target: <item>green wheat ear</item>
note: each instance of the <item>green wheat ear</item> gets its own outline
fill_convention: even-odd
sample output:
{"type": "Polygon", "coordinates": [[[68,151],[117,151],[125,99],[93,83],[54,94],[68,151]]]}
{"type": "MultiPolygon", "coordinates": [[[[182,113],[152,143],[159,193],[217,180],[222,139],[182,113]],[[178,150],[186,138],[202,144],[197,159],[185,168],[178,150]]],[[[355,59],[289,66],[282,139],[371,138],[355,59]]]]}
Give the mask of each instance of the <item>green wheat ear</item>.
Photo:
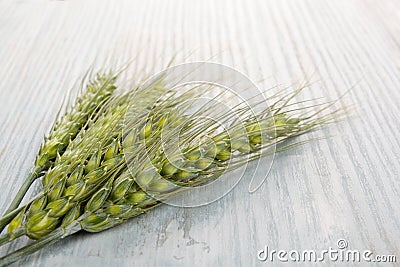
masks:
{"type": "MultiPolygon", "coordinates": [[[[180,165],[193,168],[191,170],[181,169],[167,158],[160,149],[161,145],[160,133],[164,127],[175,124],[180,121],[172,111],[176,107],[172,100],[158,102],[146,122],[138,129],[131,129],[127,134],[129,142],[125,146],[130,152],[129,145],[136,148],[133,158],[126,160],[134,160],[135,170],[126,170],[111,184],[107,184],[103,189],[109,193],[107,198],[93,197],[89,202],[96,201],[96,209],[87,207],[81,217],[77,220],[83,230],[91,232],[100,232],[146,212],[180,193],[196,186],[205,184],[218,178],[222,173],[239,167],[251,160],[271,152],[262,152],[264,148],[278,144],[282,144],[288,140],[312,130],[321,125],[335,121],[343,115],[338,109],[323,115],[318,114],[333,104],[328,103],[320,107],[317,112],[306,111],[314,105],[294,109],[286,100],[299,92],[294,92],[283,99],[275,100],[270,110],[266,110],[257,116],[249,118],[244,123],[245,132],[238,131],[237,125],[229,129],[237,135],[228,136],[226,132],[207,132],[208,137],[217,145],[212,146],[190,143],[188,139],[195,139],[208,128],[216,129],[215,125],[201,126],[196,131],[194,125],[198,126],[201,122],[195,119],[189,119],[185,122],[190,126],[184,127],[182,146],[188,145],[184,153],[185,162],[180,165]],[[148,165],[140,155],[145,152],[151,158],[152,166],[148,165]],[[202,159],[200,154],[205,155],[202,159]],[[229,164],[229,160],[234,162],[229,164]]],[[[305,142],[299,142],[289,145],[282,146],[276,151],[280,152],[305,142]]],[[[181,95],[175,99],[184,102],[186,95],[181,95]]],[[[229,115],[223,113],[222,118],[229,115]]],[[[170,135],[177,134],[171,131],[170,135]]]]}
{"type": "MultiPolygon", "coordinates": [[[[53,166],[56,158],[63,154],[66,148],[70,143],[77,136],[80,131],[86,127],[89,120],[96,118],[96,114],[108,100],[116,88],[115,83],[117,75],[111,73],[103,74],[98,73],[92,80],[91,78],[85,88],[83,88],[80,96],[76,98],[74,103],[70,109],[66,111],[63,116],[59,116],[60,112],[57,115],[57,117],[49,133],[45,138],[43,143],[36,157],[33,169],[24,182],[19,191],[11,203],[5,214],[10,212],[17,208],[32,183],[45,171],[53,166]]],[[[0,229],[2,230],[4,225],[0,229]]]]}
{"type": "MultiPolygon", "coordinates": [[[[0,265],[8,264],[18,259],[79,230],[97,232],[110,228],[151,209],[182,192],[217,179],[222,173],[236,168],[267,153],[264,149],[280,144],[312,130],[321,125],[333,122],[342,116],[342,110],[323,113],[334,103],[297,107],[289,103],[302,89],[285,94],[276,94],[269,99],[272,103],[271,107],[230,126],[229,131],[232,135],[228,135],[226,131],[219,131],[216,122],[204,121],[184,115],[176,111],[189,109],[187,100],[198,96],[195,90],[183,93],[156,86],[136,93],[136,98],[140,103],[131,103],[130,92],[120,96],[113,96],[106,104],[95,121],[91,121],[87,128],[79,133],[60,156],[56,157],[53,168],[43,176],[43,190],[41,194],[26,205],[16,210],[5,219],[1,218],[0,223],[8,223],[8,217],[14,218],[8,227],[9,232],[0,236],[0,245],[4,244],[24,235],[36,241],[0,259],[0,265]],[[161,132],[169,127],[173,129],[179,126],[182,131],[182,137],[179,141],[179,147],[184,148],[168,158],[160,143],[171,139],[177,133],[172,130],[165,133],[165,140],[161,140],[161,132]],[[125,116],[132,104],[140,110],[149,111],[149,117],[139,113],[136,121],[125,124],[125,116]],[[205,143],[197,142],[206,134],[209,141],[205,143]],[[164,96],[155,102],[153,100],[156,95],[164,96]],[[127,161],[132,163],[133,168],[128,168],[127,161]],[[183,157],[179,158],[179,153],[183,153],[183,157]]],[[[228,120],[231,115],[228,111],[220,114],[220,120],[228,120]]],[[[250,107],[236,110],[242,114],[250,114],[250,107]]],[[[214,110],[212,106],[200,110],[205,114],[214,110]]]]}

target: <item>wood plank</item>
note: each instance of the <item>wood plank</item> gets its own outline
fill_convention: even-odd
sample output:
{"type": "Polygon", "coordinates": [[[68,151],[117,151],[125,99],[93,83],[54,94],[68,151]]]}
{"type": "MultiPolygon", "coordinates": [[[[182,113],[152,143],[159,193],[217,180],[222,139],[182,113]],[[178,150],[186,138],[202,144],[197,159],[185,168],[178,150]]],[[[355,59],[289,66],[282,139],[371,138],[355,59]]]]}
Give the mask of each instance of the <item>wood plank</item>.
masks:
{"type": "MultiPolygon", "coordinates": [[[[254,194],[248,194],[246,180],[227,196],[210,205],[192,209],[163,206],[113,229],[97,234],[76,234],[19,262],[23,266],[68,266],[83,265],[158,266],[217,265],[250,266],[260,264],[255,253],[266,245],[274,249],[321,250],[336,246],[337,239],[346,238],[351,249],[369,249],[376,254],[395,254],[400,258],[400,209],[398,202],[400,195],[399,173],[400,167],[399,116],[400,86],[400,5],[398,1],[330,0],[184,1],[127,1],[90,0],[86,1],[18,1],[2,0],[0,4],[0,103],[2,109],[0,117],[0,181],[2,192],[0,196],[0,212],[4,211],[28,172],[44,135],[51,125],[64,96],[89,67],[120,66],[132,59],[137,58],[122,79],[138,81],[147,75],[163,69],[172,56],[178,51],[176,63],[207,60],[225,64],[243,72],[255,81],[266,79],[258,85],[266,87],[295,84],[312,74],[311,81],[319,81],[304,93],[306,97],[325,96],[332,100],[352,88],[342,105],[355,105],[354,117],[311,134],[307,138],[326,136],[330,137],[278,155],[266,183],[254,194]]],[[[22,239],[17,245],[1,247],[1,255],[28,241],[22,239]]]]}

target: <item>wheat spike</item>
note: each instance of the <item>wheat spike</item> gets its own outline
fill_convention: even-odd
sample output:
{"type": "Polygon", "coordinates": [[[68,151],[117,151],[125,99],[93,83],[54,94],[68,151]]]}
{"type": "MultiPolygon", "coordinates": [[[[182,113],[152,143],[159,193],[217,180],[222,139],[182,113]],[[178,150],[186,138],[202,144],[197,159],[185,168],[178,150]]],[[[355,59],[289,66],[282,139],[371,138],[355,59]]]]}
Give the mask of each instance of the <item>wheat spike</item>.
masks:
{"type": "Polygon", "coordinates": [[[74,105],[63,116],[56,120],[48,135],[45,139],[36,157],[33,169],[26,179],[15,197],[11,203],[5,214],[10,212],[17,208],[30,186],[43,172],[52,167],[57,156],[61,155],[69,144],[86,125],[90,118],[94,118],[96,113],[101,107],[110,97],[116,88],[115,84],[116,76],[111,74],[98,74],[95,78],[90,80],[86,88],[82,93],[75,101],[74,105]]]}

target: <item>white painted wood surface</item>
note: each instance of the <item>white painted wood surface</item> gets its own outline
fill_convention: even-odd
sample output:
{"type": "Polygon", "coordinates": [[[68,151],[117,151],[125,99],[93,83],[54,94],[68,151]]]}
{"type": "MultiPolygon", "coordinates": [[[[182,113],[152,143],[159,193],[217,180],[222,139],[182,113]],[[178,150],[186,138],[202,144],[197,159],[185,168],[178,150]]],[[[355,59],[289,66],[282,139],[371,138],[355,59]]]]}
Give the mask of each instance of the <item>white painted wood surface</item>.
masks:
{"type": "MultiPolygon", "coordinates": [[[[208,59],[237,68],[256,81],[267,78],[261,85],[270,87],[276,84],[291,84],[313,73],[311,81],[321,81],[305,94],[309,96],[323,95],[332,99],[354,86],[345,102],[357,107],[353,117],[340,124],[330,126],[307,137],[332,136],[279,155],[265,184],[253,195],[238,189],[211,205],[190,209],[163,206],[113,229],[97,234],[76,234],[19,262],[23,266],[176,266],[248,266],[265,264],[257,260],[256,252],[267,244],[271,249],[299,250],[308,249],[321,250],[336,246],[337,239],[346,238],[351,249],[368,249],[377,254],[394,254],[400,257],[400,141],[400,2],[395,0],[360,0],[178,1],[103,1],[1,0],[0,5],[0,181],[1,186],[0,213],[4,211],[28,172],[44,135],[49,128],[63,98],[74,83],[91,66],[119,66],[136,57],[134,73],[151,73],[161,69],[177,51],[177,63],[208,59]]],[[[2,255],[17,246],[7,246],[0,249],[2,255]]],[[[128,73],[125,78],[140,80],[128,73]]],[[[18,246],[28,241],[23,239],[18,246]]]]}

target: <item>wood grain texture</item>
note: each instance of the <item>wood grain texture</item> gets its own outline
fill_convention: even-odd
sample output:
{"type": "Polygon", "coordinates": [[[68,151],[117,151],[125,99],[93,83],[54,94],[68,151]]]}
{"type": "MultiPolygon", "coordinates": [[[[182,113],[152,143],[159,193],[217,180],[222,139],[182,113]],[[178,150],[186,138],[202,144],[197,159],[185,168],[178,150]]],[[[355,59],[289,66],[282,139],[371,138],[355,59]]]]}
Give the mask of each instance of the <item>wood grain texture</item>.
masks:
{"type": "MultiPolygon", "coordinates": [[[[354,105],[358,108],[350,119],[308,135],[308,137],[331,136],[277,156],[266,183],[254,194],[245,193],[243,184],[212,205],[190,209],[163,206],[113,229],[97,234],[76,234],[19,262],[23,266],[134,266],[242,266],[265,265],[257,260],[256,252],[266,245],[274,249],[321,250],[336,246],[338,238],[346,239],[351,249],[368,249],[377,254],[394,254],[400,257],[400,140],[400,2],[395,0],[329,0],[185,1],[175,0],[161,1],[97,0],[89,1],[1,0],[0,5],[0,141],[0,212],[4,211],[28,172],[44,135],[51,125],[64,96],[89,67],[118,66],[136,58],[123,79],[140,80],[144,73],[150,74],[162,69],[177,51],[176,63],[205,60],[222,63],[242,71],[255,81],[267,78],[259,84],[270,88],[277,83],[290,85],[312,74],[311,81],[320,81],[306,92],[306,96],[324,96],[332,100],[353,87],[342,105],[354,105]]],[[[17,245],[1,247],[0,254],[5,253],[27,242],[22,239],[17,245]]]]}

